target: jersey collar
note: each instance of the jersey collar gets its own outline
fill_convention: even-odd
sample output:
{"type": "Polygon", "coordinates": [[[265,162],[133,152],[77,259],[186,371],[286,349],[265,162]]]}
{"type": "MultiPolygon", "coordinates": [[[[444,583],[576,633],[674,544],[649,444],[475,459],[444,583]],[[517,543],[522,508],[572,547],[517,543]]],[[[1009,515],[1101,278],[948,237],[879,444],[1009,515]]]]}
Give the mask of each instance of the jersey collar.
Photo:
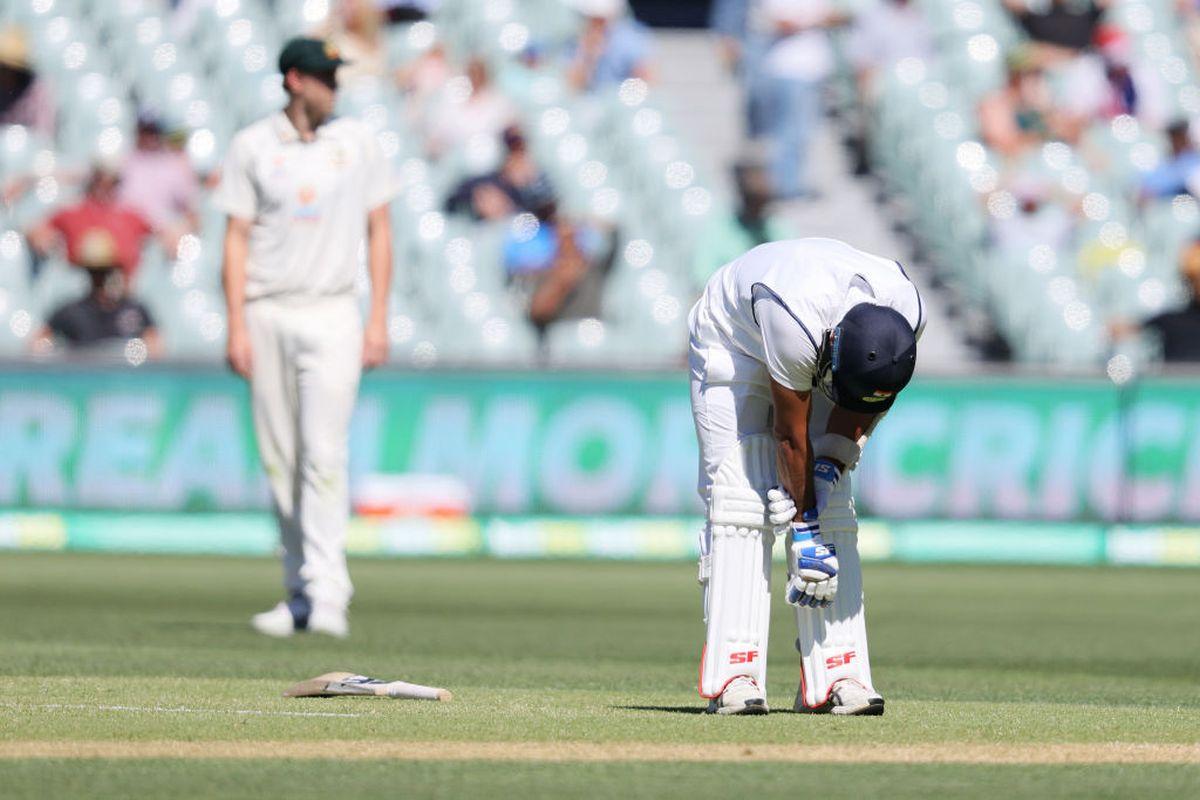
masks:
{"type": "MultiPolygon", "coordinates": [[[[279,111],[272,118],[272,127],[282,143],[289,143],[301,141],[299,133],[284,111],[279,111]]],[[[322,138],[328,135],[329,126],[336,120],[336,116],[332,115],[316,129],[316,138],[322,138]]]]}

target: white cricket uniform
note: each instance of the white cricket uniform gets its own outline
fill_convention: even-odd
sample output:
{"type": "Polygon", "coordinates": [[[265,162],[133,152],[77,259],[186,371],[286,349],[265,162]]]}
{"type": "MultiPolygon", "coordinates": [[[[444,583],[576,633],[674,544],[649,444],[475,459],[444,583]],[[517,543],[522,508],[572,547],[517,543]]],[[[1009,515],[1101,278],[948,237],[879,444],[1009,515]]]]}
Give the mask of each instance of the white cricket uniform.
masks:
{"type": "Polygon", "coordinates": [[[286,589],[293,596],[303,594],[311,603],[346,609],[352,593],[344,552],[348,520],[348,433],[361,371],[363,327],[354,289],[369,211],[389,202],[396,192],[390,169],[369,127],[355,119],[334,119],[317,128],[315,140],[305,143],[282,111],[248,126],[233,138],[215,198],[216,205],[230,216],[251,221],[246,287],[246,319],[252,350],[251,396],[260,457],[269,480],[281,534],[286,589]]]}
{"type": "MultiPolygon", "coordinates": [[[[703,496],[721,459],[738,438],[757,433],[770,433],[771,402],[770,379],[796,391],[813,389],[818,351],[827,330],[834,328],[850,308],[864,302],[891,307],[907,318],[919,337],[925,321],[920,295],[898,262],[869,254],[834,239],[810,238],[762,244],[715,272],[689,315],[692,401],[701,453],[699,490],[703,496]]],[[[810,438],[822,434],[830,405],[819,391],[814,394],[814,420],[820,424],[810,429],[810,438]]]]}
{"type": "MultiPolygon", "coordinates": [[[[834,239],[811,238],[762,244],[716,271],[689,315],[691,398],[700,451],[699,492],[707,502],[719,466],[744,438],[772,432],[771,379],[798,392],[815,389],[818,354],[827,334],[853,306],[864,302],[891,307],[905,317],[919,337],[925,323],[921,297],[899,263],[861,251],[834,239]]],[[[822,530],[839,546],[839,588],[830,620],[845,620],[844,626],[831,622],[813,632],[812,610],[797,609],[802,638],[815,638],[826,650],[816,649],[813,658],[827,658],[842,636],[854,639],[837,658],[852,650],[864,666],[866,684],[870,683],[862,618],[862,596],[855,538],[857,523],[850,494],[850,472],[846,470],[821,517],[822,530]]],[[[832,404],[819,390],[814,391],[808,436],[814,441],[825,432],[832,404]]],[[[716,696],[732,673],[725,667],[707,670],[702,662],[701,695],[716,696]]],[[[707,525],[701,542],[702,564],[712,551],[712,528],[707,525]]],[[[765,672],[745,671],[758,679],[765,679],[765,672]]],[[[709,598],[706,585],[705,612],[709,622],[709,598]]],[[[721,639],[710,630],[709,644],[721,639]]]]}

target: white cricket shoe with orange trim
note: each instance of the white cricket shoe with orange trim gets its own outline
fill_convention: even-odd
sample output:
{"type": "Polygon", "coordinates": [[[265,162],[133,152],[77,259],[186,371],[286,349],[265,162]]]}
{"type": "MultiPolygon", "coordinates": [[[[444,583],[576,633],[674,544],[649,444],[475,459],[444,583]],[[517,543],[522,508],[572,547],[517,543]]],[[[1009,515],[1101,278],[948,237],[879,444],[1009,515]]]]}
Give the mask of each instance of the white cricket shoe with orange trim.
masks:
{"type": "Polygon", "coordinates": [[[753,678],[746,676],[738,676],[731,680],[719,697],[710,701],[707,712],[723,715],[765,715],[769,711],[765,695],[753,678]]]}
{"type": "Polygon", "coordinates": [[[830,694],[830,713],[837,715],[854,715],[877,716],[884,714],[884,699],[878,693],[868,689],[856,680],[850,679],[844,679],[835,683],[830,694]]]}

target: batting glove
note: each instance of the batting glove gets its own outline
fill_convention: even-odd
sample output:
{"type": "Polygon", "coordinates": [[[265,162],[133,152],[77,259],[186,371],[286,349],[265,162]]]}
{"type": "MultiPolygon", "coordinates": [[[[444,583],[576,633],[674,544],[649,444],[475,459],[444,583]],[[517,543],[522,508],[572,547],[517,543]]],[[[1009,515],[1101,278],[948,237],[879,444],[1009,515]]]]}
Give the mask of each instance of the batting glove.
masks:
{"type": "Polygon", "coordinates": [[[841,476],[841,470],[836,463],[827,458],[818,458],[814,463],[813,473],[814,481],[813,485],[816,503],[816,508],[818,515],[824,510],[841,476]]]}
{"type": "Polygon", "coordinates": [[[768,518],[772,525],[779,527],[788,525],[796,517],[796,507],[793,499],[789,492],[782,487],[775,487],[767,490],[767,500],[768,518]]]}
{"type": "Polygon", "coordinates": [[[805,512],[805,521],[793,523],[789,548],[791,563],[790,575],[786,595],[787,602],[794,605],[813,607],[828,607],[836,593],[838,565],[834,545],[823,543],[815,512],[805,512]]]}

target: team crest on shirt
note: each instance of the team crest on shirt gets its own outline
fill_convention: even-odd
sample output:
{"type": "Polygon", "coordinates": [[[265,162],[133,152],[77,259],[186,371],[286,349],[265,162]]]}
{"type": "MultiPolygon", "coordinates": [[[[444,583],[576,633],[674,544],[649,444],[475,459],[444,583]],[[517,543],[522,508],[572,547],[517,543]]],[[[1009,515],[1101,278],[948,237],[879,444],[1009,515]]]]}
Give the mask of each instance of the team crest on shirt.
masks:
{"type": "Polygon", "coordinates": [[[299,221],[316,221],[320,215],[317,200],[318,194],[315,188],[311,186],[302,186],[296,192],[296,205],[293,215],[293,219],[299,221]]]}
{"type": "Polygon", "coordinates": [[[330,164],[333,169],[342,169],[348,164],[348,155],[345,149],[340,145],[334,147],[330,155],[330,164]]]}

